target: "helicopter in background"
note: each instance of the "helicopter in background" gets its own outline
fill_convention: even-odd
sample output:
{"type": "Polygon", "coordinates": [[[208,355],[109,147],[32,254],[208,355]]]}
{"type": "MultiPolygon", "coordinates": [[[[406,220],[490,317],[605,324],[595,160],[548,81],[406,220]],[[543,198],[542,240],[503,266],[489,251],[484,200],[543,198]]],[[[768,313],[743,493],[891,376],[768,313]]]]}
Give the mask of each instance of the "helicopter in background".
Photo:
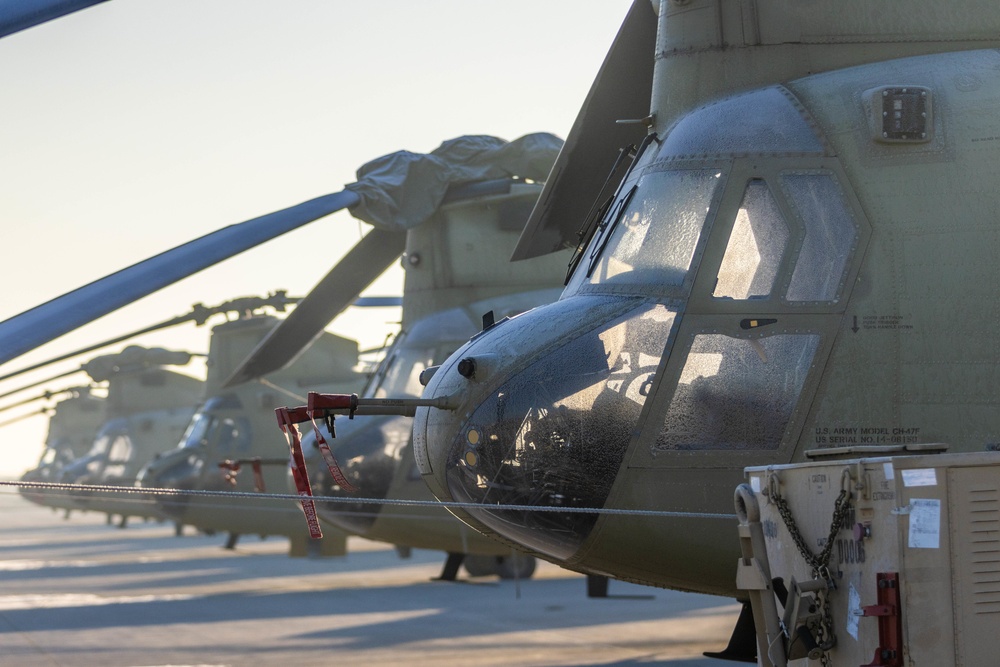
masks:
{"type": "MultiPolygon", "coordinates": [[[[89,387],[67,390],[80,394],[57,405],[50,424],[49,441],[55,438],[59,453],[53,453],[51,444],[42,454],[41,461],[56,460],[58,465],[46,464],[26,473],[21,480],[115,486],[132,485],[139,469],[154,456],[174,445],[186,426],[203,391],[203,382],[191,386],[191,376],[164,370],[164,376],[155,369],[167,365],[187,365],[195,355],[132,345],[120,352],[99,356],[77,367],[4,392],[5,397],[82,372],[88,373],[108,396],[98,397],[91,394],[89,387]],[[65,442],[75,445],[66,452],[65,442]],[[138,373],[144,375],[137,380],[131,377],[138,373]]],[[[281,312],[298,301],[281,290],[264,297],[239,297],[214,306],[195,303],[189,312],[4,374],[0,380],[9,380],[72,358],[150,333],[189,323],[201,326],[217,315],[244,317],[265,308],[281,312]]],[[[124,527],[130,516],[164,519],[149,499],[92,493],[80,497],[22,489],[22,493],[40,504],[64,508],[92,510],[120,516],[119,526],[124,527]]],[[[12,407],[66,392],[45,391],[40,395],[6,406],[12,407]]]]}
{"type": "MultiPolygon", "coordinates": [[[[83,456],[90,450],[99,429],[106,420],[105,413],[106,397],[95,394],[90,386],[80,386],[57,392],[47,391],[31,400],[46,399],[69,391],[71,395],[56,402],[54,406],[21,416],[17,420],[44,414],[50,416],[43,450],[35,467],[26,471],[21,477],[21,481],[36,482],[57,482],[61,477],[63,468],[83,456]]],[[[46,505],[44,493],[22,488],[19,493],[26,499],[37,504],[46,505]]]]}
{"type": "MultiPolygon", "coordinates": [[[[271,424],[273,409],[316,383],[350,392],[360,388],[368,376],[358,368],[358,343],[324,331],[290,365],[262,378],[223,388],[224,381],[258,344],[282,322],[273,316],[259,314],[220,324],[212,329],[204,394],[183,435],[146,462],[134,480],[137,486],[191,490],[272,492],[283,487],[288,461],[279,458],[271,424]],[[236,475],[242,466],[254,470],[254,475],[236,475]]],[[[219,498],[184,495],[163,498],[148,497],[162,515],[176,522],[179,531],[187,524],[206,532],[228,531],[227,548],[234,548],[241,533],[253,533],[262,536],[279,535],[289,537],[289,555],[302,557],[312,553],[325,556],[346,554],[346,533],[330,531],[314,543],[299,518],[299,508],[288,500],[240,502],[227,502],[219,498]]]]}
{"type": "MultiPolygon", "coordinates": [[[[351,210],[354,215],[382,229],[394,225],[405,228],[405,248],[399,248],[405,273],[402,328],[368,386],[375,393],[403,390],[419,394],[418,373],[434,360],[440,361],[476,331],[481,314],[492,308],[502,315],[523,311],[557,296],[556,284],[566,259],[555,255],[512,272],[506,261],[542,186],[515,177],[496,178],[498,165],[507,173],[546,173],[562,142],[553,136],[537,134],[508,142],[484,135],[448,140],[428,156],[401,151],[374,160],[358,169],[359,185],[377,205],[351,210]],[[448,186],[437,205],[430,209],[421,193],[443,183],[448,186]]],[[[366,426],[344,458],[349,477],[364,489],[379,488],[383,494],[385,478],[399,468],[406,477],[413,469],[412,459],[400,460],[411,430],[408,418],[366,426]]],[[[401,544],[459,551],[463,546],[494,558],[509,555],[511,550],[473,533],[440,509],[436,518],[417,522],[405,521],[371,535],[351,527],[349,532],[401,544]],[[414,531],[423,535],[420,545],[411,544],[414,531]],[[435,532],[429,529],[431,523],[444,525],[435,532]]],[[[279,359],[298,359],[299,349],[286,341],[290,334],[305,342],[327,323],[312,314],[326,307],[325,301],[315,299],[319,287],[244,361],[243,368],[233,372],[224,392],[231,392],[242,386],[241,377],[279,366],[279,359]]],[[[225,457],[217,447],[207,446],[196,452],[186,448],[151,464],[141,480],[145,486],[180,488],[223,488],[216,463],[225,457]]],[[[261,438],[236,463],[256,463],[254,478],[259,480],[262,469],[288,473],[287,448],[261,438]]],[[[250,473],[227,473],[242,489],[251,487],[250,473]]],[[[232,510],[218,516],[214,528],[234,523],[232,510]]],[[[272,414],[261,412],[255,418],[267,419],[267,433],[273,433],[272,414]]],[[[332,484],[314,467],[315,480],[325,487],[332,484]]],[[[337,508],[323,507],[320,515],[339,516],[337,508]]],[[[177,500],[167,497],[161,501],[166,511],[177,500]]],[[[248,522],[242,532],[255,532],[248,522]]],[[[290,524],[302,530],[301,519],[290,524]]],[[[270,478],[265,487],[276,490],[270,478]]],[[[523,576],[526,565],[514,572],[523,576]]],[[[319,453],[307,445],[306,452],[319,453]]]]}
{"type": "MultiPolygon", "coordinates": [[[[107,397],[101,400],[101,410],[97,413],[102,421],[87,450],[82,456],[63,463],[58,470],[48,471],[52,482],[89,485],[131,485],[141,464],[166,447],[180,436],[193,413],[194,405],[203,389],[203,381],[166,367],[187,365],[192,357],[191,353],[132,345],[117,353],[101,355],[80,366],[97,383],[107,383],[107,397]]],[[[59,492],[33,493],[32,501],[61,509],[105,512],[110,520],[114,514],[120,517],[119,526],[124,527],[129,516],[160,518],[152,504],[88,490],[74,493],[59,492]]],[[[84,420],[81,424],[81,434],[89,431],[84,420]]],[[[94,417],[93,409],[86,412],[94,417]]]]}

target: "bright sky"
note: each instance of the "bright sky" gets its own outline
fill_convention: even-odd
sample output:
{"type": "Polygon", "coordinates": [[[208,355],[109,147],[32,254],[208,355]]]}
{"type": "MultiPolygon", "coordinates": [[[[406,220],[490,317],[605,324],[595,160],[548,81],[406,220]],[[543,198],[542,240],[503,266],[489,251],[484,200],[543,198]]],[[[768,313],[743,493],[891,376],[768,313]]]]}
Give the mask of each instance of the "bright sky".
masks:
{"type": "MultiPolygon", "coordinates": [[[[544,130],[564,138],[632,0],[392,0],[341,2],[313,0],[113,0],[0,40],[0,277],[7,289],[0,303],[0,321],[114,271],[219,228],[335,191],[355,179],[356,168],[373,158],[402,149],[426,153],[448,138],[469,134],[489,134],[509,139],[544,130]]],[[[286,289],[293,295],[304,295],[359,238],[363,226],[343,211],[206,270],[2,366],[0,374],[187,312],[196,301],[211,306],[235,297],[286,289]]],[[[36,463],[48,423],[41,415],[0,429],[0,476],[17,475],[36,463]]],[[[369,346],[380,342],[398,319],[398,309],[350,310],[329,328],[369,346]]],[[[132,341],[136,344],[206,352],[209,328],[187,325],[132,341]]],[[[0,393],[77,366],[91,355],[0,384],[0,393]]],[[[368,294],[399,294],[402,271],[393,268],[368,294]]],[[[43,407],[40,402],[0,413],[0,422],[43,407]]],[[[82,374],[48,387],[58,390],[87,378],[82,374]]],[[[35,394],[34,390],[0,401],[0,407],[35,394]]]]}

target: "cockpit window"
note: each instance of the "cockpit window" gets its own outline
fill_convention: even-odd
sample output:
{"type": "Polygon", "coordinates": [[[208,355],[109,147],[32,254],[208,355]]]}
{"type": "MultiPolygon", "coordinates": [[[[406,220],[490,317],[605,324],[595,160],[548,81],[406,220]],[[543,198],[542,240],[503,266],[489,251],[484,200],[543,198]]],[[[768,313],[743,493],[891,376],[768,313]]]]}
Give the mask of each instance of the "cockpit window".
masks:
{"type": "Polygon", "coordinates": [[[583,283],[681,286],[691,266],[697,243],[715,192],[722,179],[718,169],[679,169],[648,172],[640,177],[636,188],[625,193],[622,201],[611,207],[609,217],[593,239],[584,264],[589,263],[589,271],[576,271],[566,291],[571,294],[583,283]]]}
{"type": "Polygon", "coordinates": [[[739,300],[767,298],[773,290],[780,261],[789,241],[789,229],[772,194],[763,180],[753,179],[747,184],[718,274],[713,297],[739,300]]]}
{"type": "Polygon", "coordinates": [[[663,425],[652,451],[720,449],[741,450],[769,450],[778,448],[797,402],[819,344],[819,336],[812,334],[781,334],[763,338],[743,339],[720,334],[700,334],[695,337],[683,367],[663,425]]]}
{"type": "Polygon", "coordinates": [[[407,348],[403,346],[396,346],[384,362],[384,366],[379,369],[380,375],[377,382],[370,387],[371,396],[376,398],[397,397],[416,397],[421,395],[423,388],[419,381],[419,374],[430,365],[432,350],[421,348],[407,348]]]}
{"type": "Polygon", "coordinates": [[[209,414],[198,412],[193,417],[182,439],[182,447],[191,448],[201,446],[206,444],[207,435],[213,419],[209,414]]]}
{"type": "Polygon", "coordinates": [[[787,293],[787,300],[791,302],[814,302],[835,300],[841,288],[849,259],[859,240],[859,231],[843,193],[833,175],[827,172],[811,173],[782,173],[780,179],[783,190],[805,225],[805,237],[795,265],[787,293]]]}

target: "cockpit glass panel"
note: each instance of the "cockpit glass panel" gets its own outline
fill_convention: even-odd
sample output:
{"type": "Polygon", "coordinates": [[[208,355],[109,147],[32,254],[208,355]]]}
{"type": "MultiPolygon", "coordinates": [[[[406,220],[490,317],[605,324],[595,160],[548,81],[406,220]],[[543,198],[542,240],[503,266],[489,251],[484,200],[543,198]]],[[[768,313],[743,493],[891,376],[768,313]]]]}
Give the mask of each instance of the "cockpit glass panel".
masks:
{"type": "Polygon", "coordinates": [[[786,298],[791,302],[833,301],[840,290],[851,253],[858,243],[859,232],[843,193],[833,175],[825,173],[783,173],[780,177],[783,190],[805,225],[805,237],[793,271],[786,298]]]}
{"type": "Polygon", "coordinates": [[[182,439],[182,447],[197,447],[206,444],[207,435],[213,418],[206,413],[198,412],[194,416],[189,424],[185,433],[182,439]]]}
{"type": "Polygon", "coordinates": [[[111,441],[111,436],[107,434],[99,434],[95,440],[88,454],[89,456],[98,455],[103,455],[108,451],[111,441]]]}
{"type": "Polygon", "coordinates": [[[423,388],[419,381],[419,374],[429,366],[433,350],[421,348],[407,348],[403,346],[397,346],[386,361],[386,365],[377,384],[373,386],[372,396],[376,398],[397,397],[416,397],[421,395],[423,388]]]}
{"type": "MultiPolygon", "coordinates": [[[[227,417],[215,420],[213,431],[217,432],[216,441],[216,449],[221,454],[230,456],[245,452],[249,449],[250,441],[249,426],[245,419],[235,419],[227,417]]],[[[209,438],[207,433],[205,438],[209,438]]]]}
{"type": "Polygon", "coordinates": [[[741,202],[718,274],[713,297],[739,300],[767,298],[772,292],[780,262],[789,240],[789,229],[772,194],[763,180],[753,179],[748,184],[741,202]]]}
{"type": "MultiPolygon", "coordinates": [[[[532,505],[552,507],[597,508],[603,507],[632,436],[675,319],[675,313],[663,305],[647,303],[592,330],[552,352],[506,382],[475,411],[452,446],[447,474],[449,486],[455,499],[491,505],[532,505]]],[[[596,520],[596,514],[475,509],[469,511],[486,524],[518,533],[516,539],[545,553],[564,558],[577,550],[596,520]]]]}
{"type": "Polygon", "coordinates": [[[814,334],[780,334],[762,338],[743,339],[720,334],[700,334],[695,337],[684,363],[677,386],[653,451],[725,449],[734,450],[770,450],[778,448],[798,400],[821,338],[814,334]]]}
{"type": "Polygon", "coordinates": [[[715,192],[722,179],[718,169],[692,169],[649,172],[640,177],[636,189],[625,194],[629,198],[624,205],[612,206],[604,229],[599,229],[583,262],[589,264],[589,271],[576,271],[567,290],[570,294],[586,281],[592,284],[682,285],[691,265],[697,243],[715,192]]]}

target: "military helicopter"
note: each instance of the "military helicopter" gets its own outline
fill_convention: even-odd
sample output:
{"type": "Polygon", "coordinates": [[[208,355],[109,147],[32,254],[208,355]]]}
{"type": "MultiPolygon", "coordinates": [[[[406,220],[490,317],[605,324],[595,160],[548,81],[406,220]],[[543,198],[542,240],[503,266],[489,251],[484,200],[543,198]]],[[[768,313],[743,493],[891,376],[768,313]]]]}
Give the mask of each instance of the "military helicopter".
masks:
{"type": "MultiPolygon", "coordinates": [[[[994,212],[1000,118],[991,102],[1000,90],[999,9],[982,1],[889,17],[869,2],[835,6],[782,1],[753,3],[669,2],[655,7],[636,1],[569,137],[516,251],[515,259],[577,245],[561,300],[489,327],[437,368],[413,412],[415,463],[436,497],[470,504],[452,511],[472,526],[568,568],[648,584],[736,597],[737,542],[731,498],[746,466],[931,447],[971,450],[995,447],[1000,422],[992,408],[996,392],[982,374],[993,367],[998,333],[985,314],[997,276],[991,250],[1000,240],[994,225],[982,222],[994,212]],[[639,130],[627,159],[616,163],[605,133],[617,119],[639,130]],[[631,75],[652,69],[652,85],[631,75]],[[623,79],[640,93],[620,94],[623,79]]],[[[317,399],[314,415],[367,411],[356,398],[343,409],[317,399]]]]}
{"type": "MultiPolygon", "coordinates": [[[[96,383],[107,383],[107,398],[103,400],[102,423],[84,455],[63,464],[57,477],[50,471],[51,480],[63,483],[118,485],[131,484],[141,464],[177,439],[190,419],[195,403],[203,388],[203,381],[166,367],[189,364],[192,354],[132,345],[117,353],[101,355],[80,366],[96,383]]],[[[83,492],[71,494],[53,493],[35,496],[34,500],[41,504],[72,510],[96,511],[120,516],[120,526],[124,527],[129,516],[160,517],[151,503],[124,499],[96,492],[83,492]]],[[[86,432],[85,420],[81,425],[81,432],[86,432]]]]}
{"type": "MultiPolygon", "coordinates": [[[[434,217],[409,233],[403,263],[405,270],[401,330],[362,395],[373,397],[417,397],[422,389],[418,376],[429,366],[442,361],[481,327],[481,314],[491,310],[497,319],[521,312],[556,298],[558,281],[567,258],[558,253],[514,267],[507,260],[542,186],[503,179],[453,188],[434,217]],[[479,258],[470,264],[470,255],[479,258]]],[[[461,561],[472,575],[498,574],[503,578],[525,577],[534,569],[534,561],[511,553],[510,547],[482,537],[441,509],[320,503],[316,510],[323,521],[366,538],[391,542],[404,551],[413,548],[442,549],[450,554],[441,578],[453,579],[461,561]]],[[[316,492],[323,495],[432,500],[416,471],[409,441],[412,421],[409,417],[385,416],[342,424],[335,440],[325,435],[354,490],[351,494],[341,487],[319,457],[314,430],[305,435],[302,443],[316,492]]],[[[554,160],[556,142],[540,147],[554,160]]]]}
{"type": "MultiPolygon", "coordinates": [[[[21,481],[42,482],[54,482],[61,479],[63,468],[89,451],[100,427],[105,421],[105,411],[106,397],[97,395],[89,384],[56,392],[48,391],[29,400],[47,399],[69,393],[68,397],[61,399],[53,405],[8,421],[13,422],[39,415],[49,415],[49,423],[43,450],[35,467],[25,472],[21,477],[21,481]]],[[[37,504],[46,505],[44,494],[25,489],[18,489],[24,498],[37,504]]]]}
{"type": "MultiPolygon", "coordinates": [[[[372,392],[420,389],[416,375],[433,360],[440,361],[477,329],[475,313],[487,303],[503,314],[519,312],[557,296],[554,284],[566,259],[557,256],[532,263],[513,273],[505,262],[542,186],[517,178],[483,178],[484,174],[498,175],[497,168],[510,173],[545,173],[557,154],[561,141],[551,135],[533,135],[511,142],[489,137],[464,137],[448,141],[431,154],[395,153],[372,161],[358,169],[358,186],[376,205],[352,209],[353,214],[383,229],[392,225],[405,227],[403,328],[369,386],[372,392]],[[429,208],[419,192],[451,182],[437,207],[429,208]]],[[[325,290],[345,290],[340,280],[316,288],[225,382],[224,395],[236,392],[258,373],[280,368],[287,358],[302,366],[298,345],[313,338],[326,323],[328,300],[316,297],[325,290]]],[[[437,518],[425,518],[417,532],[409,520],[361,536],[385,538],[398,544],[462,551],[461,547],[491,556],[490,567],[523,576],[525,570],[496,564],[496,557],[510,556],[510,548],[482,539],[439,509],[437,518]],[[430,523],[443,524],[441,537],[427,529],[430,523]],[[411,544],[415,532],[423,537],[418,544],[411,544]]],[[[347,459],[352,479],[365,487],[382,485],[386,468],[402,470],[403,479],[413,470],[412,459],[401,461],[398,446],[405,446],[410,428],[408,418],[368,427],[347,459]]],[[[151,464],[141,477],[144,486],[227,489],[216,463],[226,458],[217,447],[203,445],[199,448],[187,446],[151,464]]],[[[252,480],[278,472],[283,479],[288,469],[287,452],[278,440],[255,439],[234,463],[245,469],[255,464],[254,476],[238,469],[227,472],[228,479],[249,491],[252,480]]],[[[197,509],[192,499],[172,512],[181,520],[206,528],[205,510],[197,509]]],[[[236,514],[213,500],[206,505],[217,508],[212,528],[227,528],[236,524],[236,514]]],[[[261,519],[258,513],[248,513],[241,532],[252,532],[261,519]]],[[[252,419],[267,419],[266,434],[273,434],[273,416],[260,410],[252,419]]],[[[285,530],[303,530],[302,520],[283,523],[285,530]]],[[[166,512],[177,500],[167,497],[162,503],[166,512]]],[[[266,489],[276,491],[273,479],[268,479],[266,489]]],[[[258,408],[260,401],[239,401],[258,408]]],[[[312,377],[325,376],[314,367],[312,377]]],[[[315,480],[331,487],[329,480],[315,480]]],[[[343,522],[330,522],[346,529],[343,522]]]]}
{"type": "MultiPolygon", "coordinates": [[[[190,418],[202,390],[203,383],[192,384],[190,376],[159,368],[165,365],[185,365],[192,360],[192,354],[131,346],[121,352],[97,357],[68,371],[63,371],[4,392],[3,398],[80,373],[88,373],[95,383],[107,383],[107,391],[115,397],[110,400],[93,396],[88,387],[68,389],[77,395],[58,404],[52,417],[46,450],[40,459],[59,461],[58,465],[46,464],[26,473],[23,480],[104,485],[131,485],[139,469],[151,458],[175,444],[190,418]],[[144,374],[138,381],[132,378],[135,373],[144,374]]],[[[189,312],[4,374],[0,380],[9,380],[97,350],[147,334],[189,323],[201,326],[217,315],[247,315],[265,307],[280,312],[299,300],[279,291],[264,297],[239,297],[214,306],[195,303],[189,312]]],[[[119,526],[125,527],[129,516],[163,518],[150,500],[91,494],[81,498],[62,494],[45,494],[24,490],[37,503],[67,509],[87,509],[120,516],[119,526]]],[[[66,392],[47,392],[13,403],[11,407],[66,392]]]]}
{"type": "MultiPolygon", "coordinates": [[[[272,410],[311,384],[319,383],[349,391],[359,389],[367,376],[358,369],[358,342],[323,331],[290,365],[258,380],[223,388],[224,382],[244,359],[280,322],[277,318],[261,314],[219,324],[213,329],[208,359],[208,374],[203,400],[172,450],[163,449],[136,475],[136,485],[194,490],[275,491],[283,488],[287,459],[277,459],[279,442],[273,437],[272,410]],[[243,467],[254,470],[252,475],[235,475],[243,467]]],[[[259,501],[235,504],[212,498],[182,496],[152,499],[161,513],[181,526],[189,524],[205,532],[228,531],[227,548],[234,548],[241,533],[288,536],[291,556],[305,556],[312,553],[328,556],[346,554],[346,534],[331,530],[314,544],[298,517],[299,509],[287,501],[259,501]]]]}

